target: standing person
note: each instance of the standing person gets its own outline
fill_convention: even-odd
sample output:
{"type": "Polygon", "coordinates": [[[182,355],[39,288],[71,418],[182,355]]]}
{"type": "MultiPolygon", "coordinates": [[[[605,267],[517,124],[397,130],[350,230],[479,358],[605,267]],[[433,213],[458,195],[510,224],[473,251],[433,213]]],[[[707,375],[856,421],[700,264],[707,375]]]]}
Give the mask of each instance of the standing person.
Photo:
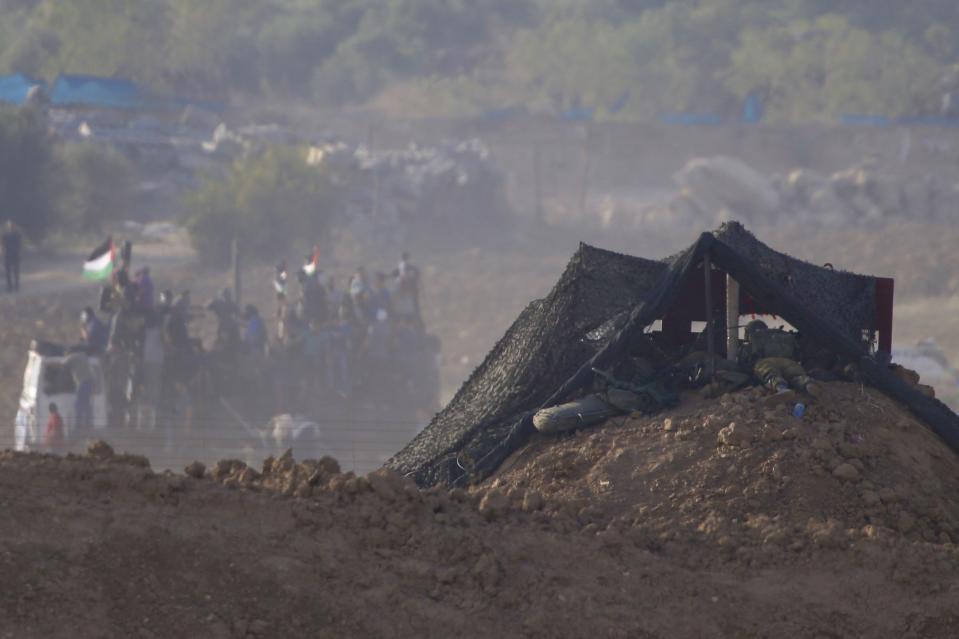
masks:
{"type": "Polygon", "coordinates": [[[287,335],[289,328],[289,317],[293,310],[289,304],[285,293],[279,292],[276,297],[276,311],[275,315],[276,323],[276,337],[278,342],[283,343],[287,342],[287,335]]]}
{"type": "Polygon", "coordinates": [[[276,265],[275,276],[273,282],[274,289],[277,295],[286,295],[288,287],[288,272],[285,260],[280,262],[276,265]]]}
{"type": "Polygon", "coordinates": [[[375,310],[372,303],[372,291],[369,286],[365,267],[360,266],[355,272],[350,282],[349,289],[349,293],[352,303],[356,319],[365,324],[372,322],[375,318],[375,310]]]}
{"type": "Polygon", "coordinates": [[[4,232],[2,236],[2,246],[4,257],[4,262],[7,290],[8,293],[18,292],[20,288],[20,268],[22,248],[22,235],[20,231],[13,222],[8,220],[6,223],[4,232]]]}
{"type": "Polygon", "coordinates": [[[259,358],[265,355],[267,339],[266,329],[258,310],[255,306],[248,304],[244,310],[243,317],[245,324],[242,339],[247,351],[259,358]]]}
{"type": "Polygon", "coordinates": [[[304,321],[309,322],[315,321],[322,323],[326,321],[328,313],[326,291],[319,280],[319,276],[315,273],[311,274],[305,268],[297,272],[302,294],[300,303],[301,311],[304,321]]]}
{"type": "Polygon", "coordinates": [[[107,342],[108,422],[111,427],[123,427],[128,425],[131,392],[140,360],[141,335],[139,329],[138,315],[134,308],[135,292],[130,285],[121,288],[123,297],[121,305],[112,318],[107,342]]]}
{"type": "Polygon", "coordinates": [[[386,274],[382,272],[376,272],[374,276],[374,288],[372,292],[372,304],[375,313],[381,310],[392,313],[391,298],[391,294],[387,284],[386,274]]]}
{"type": "Polygon", "coordinates": [[[240,310],[234,299],[232,291],[230,288],[223,288],[220,297],[224,311],[234,317],[240,317],[240,310]]]}
{"type": "Polygon", "coordinates": [[[381,399],[388,399],[387,395],[392,392],[392,376],[393,336],[388,314],[386,310],[379,309],[375,320],[367,330],[364,354],[364,382],[367,386],[367,392],[374,402],[381,399]]]}
{"type": "Polygon", "coordinates": [[[189,404],[189,390],[185,381],[190,378],[193,367],[192,347],[188,326],[189,298],[184,292],[176,303],[172,303],[172,292],[166,291],[161,295],[163,312],[161,318],[160,329],[164,353],[162,371],[159,413],[158,417],[165,429],[167,450],[173,449],[174,421],[177,417],[184,418],[182,407],[189,404]],[[188,395],[184,401],[182,394],[188,395]]]}
{"type": "Polygon", "coordinates": [[[161,401],[163,379],[164,345],[161,316],[157,313],[150,313],[147,318],[144,336],[143,353],[143,373],[142,380],[144,392],[141,407],[146,410],[140,413],[140,426],[151,430],[156,426],[158,409],[161,401]]]}
{"type": "Polygon", "coordinates": [[[91,356],[101,355],[105,350],[107,345],[108,331],[107,325],[98,318],[93,308],[88,306],[81,312],[80,345],[91,356]]]}
{"type": "Polygon", "coordinates": [[[325,277],[325,283],[324,288],[329,318],[333,323],[337,322],[339,310],[343,303],[344,297],[344,292],[336,287],[336,277],[331,273],[327,273],[325,277]]]}
{"type": "Polygon", "coordinates": [[[87,354],[81,351],[76,351],[67,356],[65,364],[72,376],[76,389],[74,412],[75,427],[81,432],[88,430],[93,426],[92,403],[92,396],[94,388],[94,378],[87,354]]]}
{"type": "Polygon", "coordinates": [[[56,403],[51,402],[48,407],[49,411],[49,416],[43,440],[43,445],[47,452],[56,453],[62,452],[65,446],[64,425],[56,403]]]}
{"type": "Polygon", "coordinates": [[[148,267],[143,267],[135,273],[134,282],[136,289],[136,305],[140,310],[149,311],[153,309],[154,301],[154,285],[148,267]]]}
{"type": "Polygon", "coordinates": [[[409,254],[404,252],[397,268],[393,273],[395,279],[394,312],[403,318],[412,322],[417,328],[422,329],[423,325],[419,302],[420,284],[420,278],[419,269],[411,263],[409,254]]]}

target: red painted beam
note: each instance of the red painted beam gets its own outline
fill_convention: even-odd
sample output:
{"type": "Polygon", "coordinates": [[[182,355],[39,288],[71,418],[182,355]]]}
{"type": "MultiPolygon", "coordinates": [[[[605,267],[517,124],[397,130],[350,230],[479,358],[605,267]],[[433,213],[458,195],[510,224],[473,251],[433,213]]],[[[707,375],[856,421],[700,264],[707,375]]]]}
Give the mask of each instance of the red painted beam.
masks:
{"type": "Polygon", "coordinates": [[[892,347],[894,297],[895,281],[891,278],[875,278],[876,282],[875,308],[874,325],[878,334],[878,352],[891,353],[892,347]]]}

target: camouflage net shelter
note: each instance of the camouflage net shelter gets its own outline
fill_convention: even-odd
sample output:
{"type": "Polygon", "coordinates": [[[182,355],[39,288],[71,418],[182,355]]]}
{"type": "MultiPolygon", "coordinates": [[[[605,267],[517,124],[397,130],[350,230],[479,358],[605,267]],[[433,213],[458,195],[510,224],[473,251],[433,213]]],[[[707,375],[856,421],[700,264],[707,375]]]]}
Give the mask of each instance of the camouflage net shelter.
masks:
{"type": "Polygon", "coordinates": [[[593,382],[592,368],[607,369],[625,356],[634,337],[671,313],[692,277],[704,278],[704,263],[730,275],[761,305],[839,356],[858,363],[864,380],[907,406],[959,454],[959,417],[939,401],[926,397],[897,377],[881,357],[873,356],[863,335],[876,333],[877,278],[816,266],[772,250],[734,221],[711,233],[704,233],[690,248],[661,262],[632,257],[582,245],[547,298],[531,302],[445,408],[407,446],[386,463],[388,467],[413,478],[422,486],[460,484],[485,478],[533,435],[532,416],[537,410],[569,400],[593,382]]]}

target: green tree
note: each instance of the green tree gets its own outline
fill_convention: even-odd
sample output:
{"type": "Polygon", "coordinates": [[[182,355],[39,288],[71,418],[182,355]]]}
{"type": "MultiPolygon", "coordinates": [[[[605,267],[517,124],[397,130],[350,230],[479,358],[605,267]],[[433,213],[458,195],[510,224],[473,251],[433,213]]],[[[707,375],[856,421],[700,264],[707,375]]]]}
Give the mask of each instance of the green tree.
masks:
{"type": "Polygon", "coordinates": [[[0,200],[3,204],[2,217],[16,222],[32,240],[39,241],[49,232],[57,217],[57,183],[55,179],[57,166],[52,147],[46,133],[44,121],[40,114],[31,109],[0,108],[0,200]]]}
{"type": "Polygon", "coordinates": [[[198,191],[189,196],[186,201],[187,225],[194,246],[201,258],[208,263],[222,265],[229,261],[231,242],[235,236],[246,251],[255,256],[267,259],[286,254],[291,248],[306,249],[326,237],[332,223],[337,197],[337,189],[328,177],[306,163],[303,150],[284,147],[273,147],[262,154],[238,160],[226,177],[207,180],[198,191]]]}
{"type": "Polygon", "coordinates": [[[133,178],[129,162],[119,153],[111,148],[90,143],[64,145],[58,152],[63,179],[60,204],[62,227],[73,232],[102,235],[107,224],[123,219],[129,215],[133,199],[133,178]]]}
{"type": "Polygon", "coordinates": [[[167,35],[165,6],[163,2],[142,2],[138,0],[72,0],[68,2],[46,0],[36,8],[32,28],[46,34],[41,42],[56,42],[56,46],[47,46],[45,51],[56,52],[42,65],[45,75],[52,77],[59,73],[81,73],[125,77],[148,83],[158,79],[157,71],[161,68],[157,60],[163,56],[163,43],[167,35]]]}
{"type": "Polygon", "coordinates": [[[852,25],[843,16],[827,15],[812,21],[742,33],[739,46],[733,54],[726,85],[740,97],[760,88],[772,97],[769,104],[772,116],[787,120],[830,119],[843,112],[894,115],[908,113],[914,106],[916,97],[934,82],[940,66],[916,46],[909,44],[901,34],[893,32],[872,33],[852,25]]]}

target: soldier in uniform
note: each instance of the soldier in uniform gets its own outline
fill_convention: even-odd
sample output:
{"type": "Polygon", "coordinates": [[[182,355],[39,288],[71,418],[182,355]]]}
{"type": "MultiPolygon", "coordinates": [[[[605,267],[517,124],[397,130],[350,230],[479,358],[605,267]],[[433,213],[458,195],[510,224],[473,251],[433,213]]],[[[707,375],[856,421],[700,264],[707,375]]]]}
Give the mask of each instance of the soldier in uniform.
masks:
{"type": "Polygon", "coordinates": [[[746,343],[740,353],[746,368],[752,370],[753,374],[760,383],[776,393],[777,397],[787,400],[795,396],[795,392],[804,392],[813,397],[818,397],[821,389],[807,374],[804,368],[798,361],[798,342],[795,334],[778,329],[770,329],[762,320],[753,320],[746,327],[746,343]]]}

